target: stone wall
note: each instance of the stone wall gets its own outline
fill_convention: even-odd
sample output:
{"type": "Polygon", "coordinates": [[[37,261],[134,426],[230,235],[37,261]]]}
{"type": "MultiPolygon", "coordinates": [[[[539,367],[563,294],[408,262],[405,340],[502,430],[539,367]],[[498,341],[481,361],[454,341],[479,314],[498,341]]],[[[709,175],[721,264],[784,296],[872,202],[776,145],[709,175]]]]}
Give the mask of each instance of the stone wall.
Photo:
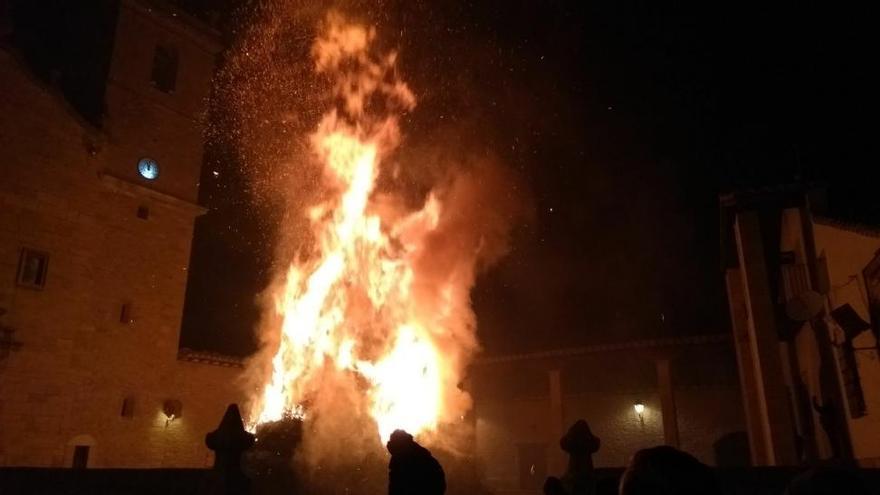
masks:
{"type": "MultiPolygon", "coordinates": [[[[831,224],[827,225],[817,222],[814,228],[817,253],[824,258],[828,273],[829,289],[828,299],[831,310],[848,303],[864,321],[871,322],[862,270],[880,253],[880,232],[856,231],[831,224]]],[[[853,347],[861,350],[854,352],[865,403],[866,415],[849,419],[850,434],[853,445],[853,453],[860,463],[868,467],[880,467],[880,359],[878,355],[876,339],[871,331],[864,331],[853,340],[853,347]]]]}
{"type": "Polygon", "coordinates": [[[112,174],[191,202],[197,201],[202,158],[205,103],[209,95],[216,57],[220,47],[209,32],[181,24],[160,10],[146,8],[134,1],[123,1],[116,29],[117,36],[113,49],[106,94],[107,113],[105,120],[108,144],[106,151],[106,168],[112,174]],[[151,80],[153,58],[157,45],[173,49],[178,55],[178,70],[175,88],[170,92],[160,91],[151,80]],[[160,179],[147,183],[137,173],[136,162],[145,156],[156,160],[160,166],[160,179]]]}
{"type": "MultiPolygon", "coordinates": [[[[558,446],[559,434],[554,430],[548,371],[560,368],[562,389],[562,427],[567,428],[581,417],[588,421],[594,434],[601,438],[601,448],[593,458],[597,467],[623,467],[638,449],[664,444],[662,408],[654,357],[672,355],[672,374],[681,448],[709,464],[716,464],[715,442],[745,430],[732,346],[728,341],[677,349],[665,349],[658,353],[649,347],[609,349],[551,357],[518,358],[478,364],[472,373],[477,456],[486,482],[495,489],[515,490],[521,487],[521,475],[531,467],[520,464],[534,464],[534,484],[539,486],[547,472],[561,474],[565,459],[558,446]],[[634,408],[635,403],[642,403],[646,408],[640,418],[634,408]],[[536,457],[527,460],[520,456],[536,457]]],[[[747,462],[748,445],[741,445],[739,462],[747,462]]]]}
{"type": "Polygon", "coordinates": [[[0,323],[17,345],[0,348],[0,465],[37,466],[71,466],[76,446],[89,447],[89,467],[200,467],[211,461],[202,439],[214,426],[228,403],[243,400],[237,381],[241,367],[178,361],[178,344],[194,220],[203,210],[193,202],[197,194],[202,144],[199,116],[210,81],[213,57],[192,57],[189,50],[182,50],[180,78],[180,103],[159,100],[135,66],[150,66],[152,55],[133,53],[138,42],[147,47],[152,36],[165,42],[178,35],[163,18],[151,25],[136,2],[122,1],[119,36],[131,36],[136,42],[117,43],[107,98],[108,120],[100,131],[84,122],[58,91],[34,79],[12,50],[0,48],[0,232],[0,323]],[[23,248],[48,253],[48,267],[43,288],[21,286],[17,279],[23,248]],[[169,157],[157,182],[137,179],[137,158],[151,155],[169,157]],[[182,414],[170,422],[162,410],[169,399],[182,403],[182,414]],[[123,415],[123,401],[132,407],[123,415]],[[125,27],[136,18],[140,24],[125,27]]]}
{"type": "MultiPolygon", "coordinates": [[[[862,271],[880,252],[880,231],[860,226],[823,218],[814,218],[813,232],[822,288],[818,288],[824,297],[828,311],[848,304],[863,321],[871,323],[866,284],[862,271]]],[[[864,400],[864,415],[852,413],[852,406],[847,403],[849,431],[854,456],[861,465],[868,467],[880,466],[880,400],[880,362],[876,348],[877,343],[872,331],[864,331],[852,340],[855,360],[864,400]]],[[[803,322],[798,329],[794,340],[800,374],[808,397],[822,398],[819,343],[810,322],[803,322]]],[[[793,253],[793,264],[783,270],[783,279],[789,279],[788,285],[797,285],[794,279],[807,277],[806,258],[800,212],[794,208],[783,210],[781,232],[780,251],[793,253]],[[800,271],[801,277],[792,276],[800,271]]],[[[812,408],[812,434],[815,439],[819,458],[828,458],[832,456],[831,444],[816,410],[812,408]]],[[[833,338],[840,345],[843,341],[842,331],[832,318],[827,318],[833,338]]],[[[839,361],[842,352],[839,346],[834,349],[839,361]]]]}

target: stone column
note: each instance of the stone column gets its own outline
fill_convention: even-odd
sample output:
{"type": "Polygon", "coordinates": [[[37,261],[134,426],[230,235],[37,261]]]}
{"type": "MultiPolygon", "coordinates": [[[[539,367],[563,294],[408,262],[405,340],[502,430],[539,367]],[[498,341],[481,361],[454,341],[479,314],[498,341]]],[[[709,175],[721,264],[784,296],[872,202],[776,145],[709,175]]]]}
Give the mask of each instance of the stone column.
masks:
{"type": "MultiPolygon", "coordinates": [[[[834,433],[828,436],[834,447],[835,454],[847,462],[854,462],[854,455],[845,396],[834,348],[824,317],[830,309],[830,299],[827,299],[825,310],[809,322],[817,341],[820,358],[820,366],[819,371],[823,398],[826,402],[829,426],[834,433]]],[[[819,293],[827,292],[828,287],[824,287],[828,279],[827,267],[820,269],[818,259],[811,209],[811,197],[807,196],[800,212],[802,236],[810,278],[810,285],[813,290],[819,293]]]]}
{"type": "Polygon", "coordinates": [[[791,420],[791,406],[788,397],[780,355],[780,346],[770,288],[758,213],[752,211],[737,214],[735,230],[741,274],[752,363],[755,376],[755,393],[760,422],[760,433],[763,437],[764,453],[756,459],[756,464],[777,465],[796,465],[798,460],[795,447],[794,430],[791,420]]]}
{"type": "MultiPolygon", "coordinates": [[[[549,414],[550,438],[555,440],[562,437],[564,432],[564,415],[562,391],[561,376],[561,369],[552,369],[548,371],[549,387],[549,414]]],[[[566,462],[562,454],[556,448],[551,448],[548,463],[548,472],[561,472],[565,467],[566,462]]]]}
{"type": "Polygon", "coordinates": [[[677,421],[677,412],[674,395],[674,387],[671,375],[670,365],[671,363],[669,358],[660,358],[655,361],[660,395],[664,437],[664,444],[678,448],[680,447],[678,422],[677,421]]]}
{"type": "Polygon", "coordinates": [[[761,416],[758,398],[758,388],[748,323],[748,319],[743,292],[740,268],[731,268],[726,271],[726,282],[733,337],[736,352],[742,401],[752,463],[757,466],[764,466],[769,464],[765,454],[767,449],[761,427],[761,416]]]}

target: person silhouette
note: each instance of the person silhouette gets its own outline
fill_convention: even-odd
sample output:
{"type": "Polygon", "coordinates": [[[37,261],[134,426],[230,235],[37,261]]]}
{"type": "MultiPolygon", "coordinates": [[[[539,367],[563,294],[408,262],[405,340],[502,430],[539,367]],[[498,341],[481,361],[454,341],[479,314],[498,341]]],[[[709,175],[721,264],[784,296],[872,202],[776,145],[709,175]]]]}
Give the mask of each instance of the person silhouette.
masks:
{"type": "Polygon", "coordinates": [[[550,476],[546,479],[543,487],[543,491],[544,495],[567,495],[567,494],[561,480],[559,478],[550,476]]]}
{"type": "Polygon", "coordinates": [[[391,457],[389,464],[389,495],[444,495],[446,488],[445,474],[441,465],[432,455],[429,450],[415,442],[413,436],[402,430],[395,430],[386,445],[391,457]]]}
{"type": "Polygon", "coordinates": [[[621,479],[619,491],[619,495],[711,495],[720,494],[720,487],[713,470],[689,454],[669,446],[659,446],[638,451],[633,457],[621,479]]]}

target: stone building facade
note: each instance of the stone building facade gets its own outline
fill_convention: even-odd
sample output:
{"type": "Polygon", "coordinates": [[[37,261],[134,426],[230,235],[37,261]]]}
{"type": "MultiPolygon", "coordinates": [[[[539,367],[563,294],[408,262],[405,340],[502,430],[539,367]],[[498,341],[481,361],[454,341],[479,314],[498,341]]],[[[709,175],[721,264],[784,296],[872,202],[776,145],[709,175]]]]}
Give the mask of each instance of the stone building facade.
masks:
{"type": "Polygon", "coordinates": [[[722,197],[725,270],[753,462],[757,465],[794,465],[834,459],[855,462],[864,467],[880,467],[880,350],[877,337],[880,329],[880,229],[840,221],[827,217],[823,190],[793,186],[757,191],[744,191],[722,197]]]}
{"type": "Polygon", "coordinates": [[[559,439],[578,418],[587,420],[594,434],[601,439],[601,447],[594,457],[596,468],[623,467],[637,450],[663,444],[675,446],[690,452],[708,464],[725,466],[744,465],[748,462],[748,450],[732,342],[726,335],[709,335],[665,340],[637,341],[483,359],[471,370],[470,387],[474,401],[475,449],[486,484],[499,493],[537,493],[548,475],[561,475],[565,470],[567,456],[559,449],[559,439]]]}
{"type": "MultiPolygon", "coordinates": [[[[877,311],[880,307],[880,229],[841,222],[828,218],[815,217],[813,233],[821,262],[827,272],[826,294],[837,368],[843,385],[848,428],[852,444],[852,455],[862,466],[880,468],[880,350],[877,338],[880,327],[877,311]],[[863,323],[870,324],[849,329],[840,309],[848,305],[863,323]]],[[[802,356],[813,356],[812,360],[803,358],[800,372],[803,381],[817,395],[821,393],[818,377],[815,334],[802,328],[797,339],[797,353],[802,356]]],[[[814,408],[814,437],[822,439],[821,418],[814,408]]],[[[797,236],[799,223],[794,210],[787,210],[786,215],[792,216],[788,223],[795,221],[791,233],[797,236]]],[[[833,453],[829,450],[820,451],[820,456],[833,453]]]]}
{"type": "Polygon", "coordinates": [[[103,2],[71,2],[63,13],[50,14],[44,2],[14,2],[7,9],[0,58],[0,291],[0,465],[117,467],[202,466],[209,461],[203,435],[214,428],[228,403],[241,400],[236,384],[241,362],[177,350],[194,222],[205,210],[197,204],[203,142],[203,108],[209,92],[219,46],[217,33],[180,13],[147,2],[124,0],[103,2]]]}

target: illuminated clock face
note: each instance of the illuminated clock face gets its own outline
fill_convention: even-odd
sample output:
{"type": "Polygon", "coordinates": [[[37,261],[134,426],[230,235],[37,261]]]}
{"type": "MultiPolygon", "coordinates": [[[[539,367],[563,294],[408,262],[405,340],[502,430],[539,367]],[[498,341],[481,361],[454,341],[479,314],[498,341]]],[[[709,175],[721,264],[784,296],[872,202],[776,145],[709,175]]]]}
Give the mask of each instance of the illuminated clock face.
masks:
{"type": "Polygon", "coordinates": [[[159,167],[158,163],[154,160],[149,158],[142,158],[138,163],[138,171],[140,175],[144,178],[148,180],[154,180],[158,178],[159,174],[159,167]]]}

